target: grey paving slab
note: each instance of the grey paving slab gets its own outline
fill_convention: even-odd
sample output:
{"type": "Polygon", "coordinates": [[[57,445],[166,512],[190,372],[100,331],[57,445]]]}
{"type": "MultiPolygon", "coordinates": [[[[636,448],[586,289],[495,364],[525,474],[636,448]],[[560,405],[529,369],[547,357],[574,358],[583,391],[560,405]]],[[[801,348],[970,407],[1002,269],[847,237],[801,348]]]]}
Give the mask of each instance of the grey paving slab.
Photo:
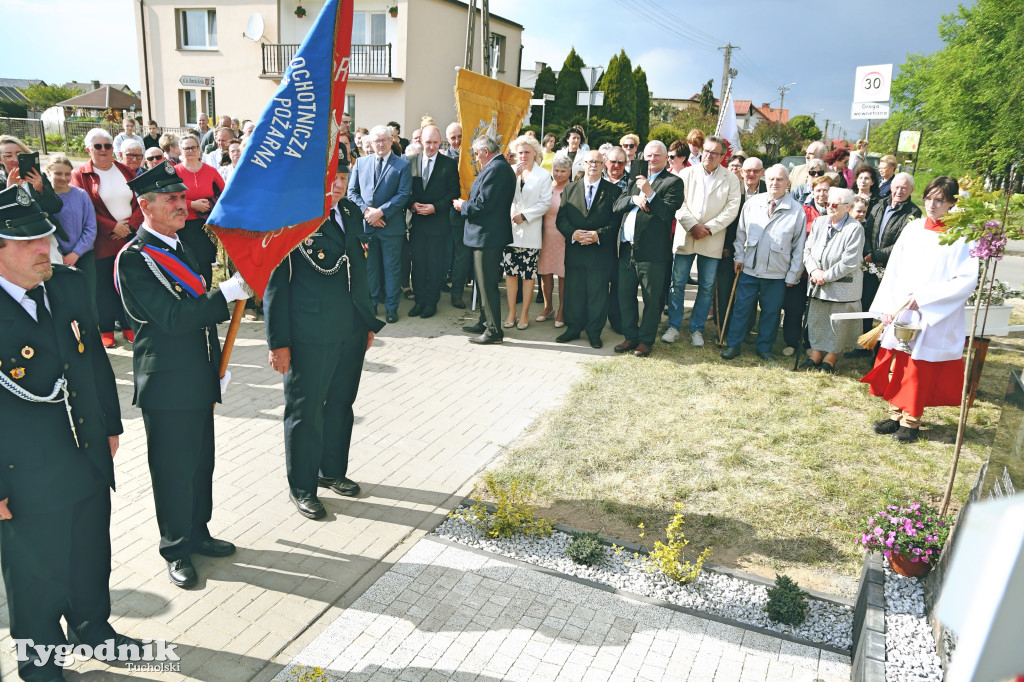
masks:
{"type": "Polygon", "coordinates": [[[719,682],[818,680],[849,680],[851,671],[849,658],[670,609],[527,568],[429,538],[420,539],[380,579],[353,602],[274,679],[283,682],[294,682],[320,668],[324,679],[357,679],[369,673],[378,680],[433,679],[532,680],[684,680],[719,682]],[[463,597],[458,608],[463,617],[445,621],[431,620],[402,607],[391,611],[381,600],[402,604],[420,596],[427,580],[411,579],[412,574],[433,580],[463,597]],[[528,604],[522,617],[496,626],[494,595],[508,596],[509,604],[528,604]],[[573,601],[556,597],[563,583],[573,583],[573,601]]]}

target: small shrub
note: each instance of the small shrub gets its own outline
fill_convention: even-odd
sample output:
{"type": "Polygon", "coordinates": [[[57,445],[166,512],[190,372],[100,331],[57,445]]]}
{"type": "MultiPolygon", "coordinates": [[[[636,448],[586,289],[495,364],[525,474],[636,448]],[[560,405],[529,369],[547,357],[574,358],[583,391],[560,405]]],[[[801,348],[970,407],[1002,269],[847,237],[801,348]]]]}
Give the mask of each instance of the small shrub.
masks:
{"type": "Polygon", "coordinates": [[[698,557],[695,563],[683,560],[683,550],[689,542],[685,537],[682,528],[684,521],[682,513],[683,504],[677,502],[675,506],[676,513],[666,528],[667,544],[656,541],[653,549],[648,556],[641,559],[644,569],[650,572],[659,571],[669,578],[681,584],[689,583],[697,579],[702,569],[703,564],[712,552],[713,547],[707,547],[698,557]]]}
{"type": "Polygon", "coordinates": [[[771,620],[795,626],[802,624],[806,618],[808,606],[805,597],[807,593],[800,589],[796,582],[787,576],[777,574],[775,586],[768,589],[768,602],[766,606],[767,615],[771,620]]]}
{"type": "Polygon", "coordinates": [[[295,676],[295,682],[328,682],[333,678],[325,672],[323,668],[319,667],[312,667],[300,666],[293,671],[295,676]]]}
{"type": "Polygon", "coordinates": [[[604,546],[600,535],[592,533],[573,533],[573,540],[566,550],[566,555],[575,563],[588,566],[594,566],[600,563],[604,557],[604,546]]]}
{"type": "Polygon", "coordinates": [[[494,474],[490,473],[485,476],[484,483],[496,499],[496,511],[489,515],[481,503],[470,508],[476,515],[475,526],[487,536],[506,538],[521,534],[546,537],[551,535],[554,529],[552,525],[547,519],[535,517],[536,508],[528,505],[530,495],[523,490],[520,482],[514,480],[507,486],[499,484],[494,474]]]}

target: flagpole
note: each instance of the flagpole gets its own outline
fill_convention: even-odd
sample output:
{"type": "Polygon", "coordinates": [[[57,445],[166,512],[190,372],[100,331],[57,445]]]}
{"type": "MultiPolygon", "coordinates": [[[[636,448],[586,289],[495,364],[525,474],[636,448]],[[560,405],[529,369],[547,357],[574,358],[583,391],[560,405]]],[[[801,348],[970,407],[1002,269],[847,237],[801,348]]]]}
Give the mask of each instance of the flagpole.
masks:
{"type": "Polygon", "coordinates": [[[229,328],[224,343],[218,376],[222,378],[225,376],[242,317],[247,299],[236,300],[229,328]]]}
{"type": "Polygon", "coordinates": [[[720,109],[718,119],[716,125],[715,135],[719,135],[721,131],[727,104],[731,101],[731,96],[732,78],[730,78],[728,82],[725,94],[725,98],[721,101],[720,109]]]}

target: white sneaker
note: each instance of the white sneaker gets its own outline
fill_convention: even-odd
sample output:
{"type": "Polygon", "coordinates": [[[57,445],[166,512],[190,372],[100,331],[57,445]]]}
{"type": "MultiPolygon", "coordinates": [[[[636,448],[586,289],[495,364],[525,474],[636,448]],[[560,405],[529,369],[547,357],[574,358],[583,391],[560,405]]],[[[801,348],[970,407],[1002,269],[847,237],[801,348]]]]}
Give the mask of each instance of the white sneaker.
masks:
{"type": "Polygon", "coordinates": [[[704,339],[701,332],[693,332],[691,335],[691,344],[696,347],[701,347],[705,345],[704,339]]]}
{"type": "Polygon", "coordinates": [[[787,346],[782,350],[783,355],[789,357],[789,356],[793,356],[795,353],[795,348],[791,346],[787,346]]]}
{"type": "Polygon", "coordinates": [[[674,343],[678,339],[680,331],[672,327],[668,327],[666,331],[662,337],[662,341],[666,343],[674,343]]]}

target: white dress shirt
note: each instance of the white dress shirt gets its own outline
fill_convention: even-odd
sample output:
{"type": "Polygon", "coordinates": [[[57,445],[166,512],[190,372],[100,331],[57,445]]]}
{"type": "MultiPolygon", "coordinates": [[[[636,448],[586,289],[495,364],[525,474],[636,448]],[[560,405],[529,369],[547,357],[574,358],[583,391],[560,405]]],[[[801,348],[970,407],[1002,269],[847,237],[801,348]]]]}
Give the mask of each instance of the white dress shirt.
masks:
{"type": "MultiPolygon", "coordinates": [[[[32,318],[33,320],[38,321],[37,314],[37,307],[36,302],[27,295],[27,290],[11,282],[0,275],[0,287],[10,295],[15,301],[19,303],[32,318]]],[[[44,288],[44,300],[48,310],[52,310],[45,287],[44,288]]],[[[42,283],[37,286],[44,286],[42,283]]]]}

